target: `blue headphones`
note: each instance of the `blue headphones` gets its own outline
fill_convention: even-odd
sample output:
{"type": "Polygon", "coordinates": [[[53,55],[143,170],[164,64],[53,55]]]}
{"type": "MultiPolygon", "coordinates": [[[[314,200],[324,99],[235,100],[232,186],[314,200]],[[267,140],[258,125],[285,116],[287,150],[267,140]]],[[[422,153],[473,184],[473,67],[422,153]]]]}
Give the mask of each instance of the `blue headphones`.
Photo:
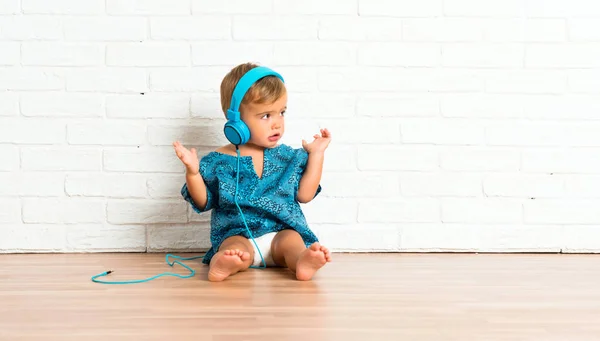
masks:
{"type": "Polygon", "coordinates": [[[236,146],[247,143],[250,138],[250,132],[246,124],[241,120],[240,115],[239,108],[246,93],[255,82],[267,76],[275,76],[284,81],[282,76],[278,73],[266,67],[259,66],[248,71],[238,82],[232,94],[230,107],[227,111],[227,121],[224,127],[224,134],[229,141],[236,146]]]}

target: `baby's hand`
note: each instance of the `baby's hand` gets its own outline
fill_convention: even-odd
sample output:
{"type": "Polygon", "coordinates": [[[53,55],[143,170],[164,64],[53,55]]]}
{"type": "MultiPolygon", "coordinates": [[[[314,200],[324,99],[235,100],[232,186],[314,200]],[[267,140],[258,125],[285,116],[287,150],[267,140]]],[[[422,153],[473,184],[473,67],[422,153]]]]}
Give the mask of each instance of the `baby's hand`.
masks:
{"type": "Polygon", "coordinates": [[[305,150],[309,153],[320,152],[324,152],[328,146],[331,140],[331,133],[326,129],[320,129],[321,135],[317,134],[314,135],[314,141],[310,143],[302,139],[302,145],[305,150]]]}
{"type": "Polygon", "coordinates": [[[177,157],[182,161],[186,168],[186,172],[191,175],[195,175],[199,173],[199,161],[196,149],[192,147],[190,151],[182,145],[179,141],[173,143],[177,157]]]}

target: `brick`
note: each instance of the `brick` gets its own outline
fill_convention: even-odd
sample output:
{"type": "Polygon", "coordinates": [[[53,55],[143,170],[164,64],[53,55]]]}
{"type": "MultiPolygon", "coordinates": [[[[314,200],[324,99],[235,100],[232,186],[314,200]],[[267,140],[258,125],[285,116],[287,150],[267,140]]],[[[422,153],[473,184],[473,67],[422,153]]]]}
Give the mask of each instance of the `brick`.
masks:
{"type": "Polygon", "coordinates": [[[89,121],[73,123],[67,125],[67,140],[69,144],[80,145],[141,145],[146,143],[146,127],[135,121],[104,121],[89,121]]]}
{"type": "Polygon", "coordinates": [[[316,67],[292,66],[277,66],[277,70],[285,80],[286,88],[290,94],[303,93],[313,93],[317,88],[319,83],[318,80],[318,71],[316,67]]]}
{"type": "Polygon", "coordinates": [[[600,70],[591,70],[588,69],[584,70],[568,70],[568,87],[570,92],[575,93],[593,93],[597,94],[600,93],[600,70]]]}
{"type": "Polygon", "coordinates": [[[362,171],[371,170],[383,171],[394,170],[421,171],[427,171],[434,170],[439,168],[438,161],[439,156],[437,150],[433,148],[424,147],[392,146],[387,145],[379,146],[358,146],[358,169],[362,171]]]}
{"type": "Polygon", "coordinates": [[[442,116],[447,117],[480,118],[496,118],[500,119],[513,118],[519,118],[523,116],[525,98],[523,95],[493,94],[470,93],[468,94],[450,94],[440,96],[440,108],[442,116]]]}
{"type": "Polygon", "coordinates": [[[407,172],[400,174],[399,178],[400,182],[400,193],[405,197],[410,197],[414,196],[423,197],[482,197],[482,179],[481,175],[470,173],[442,173],[434,172],[412,173],[407,172]]]}
{"type": "Polygon", "coordinates": [[[503,70],[498,72],[493,73],[485,79],[486,92],[491,93],[538,94],[561,94],[567,91],[567,74],[562,71],[538,70],[503,70]]]}
{"type": "Polygon", "coordinates": [[[149,196],[153,198],[181,198],[180,192],[182,187],[185,182],[185,177],[178,175],[159,175],[155,176],[152,176],[147,179],[147,185],[149,196]]]}
{"type": "Polygon", "coordinates": [[[440,204],[437,199],[423,198],[414,198],[406,199],[395,198],[393,199],[364,199],[360,201],[358,212],[358,222],[363,223],[367,222],[388,223],[411,222],[436,222],[440,220],[440,204]]]}
{"type": "Polygon", "coordinates": [[[454,92],[479,91],[484,90],[483,79],[472,70],[454,70],[448,69],[439,71],[435,69],[427,68],[401,69],[397,68],[367,67],[356,68],[338,67],[331,67],[319,69],[319,87],[320,91],[353,92],[429,92],[454,92]]]}
{"type": "Polygon", "coordinates": [[[66,74],[66,90],[76,92],[95,92],[118,93],[144,93],[149,91],[146,70],[137,68],[128,68],[124,67],[114,68],[80,68],[68,70],[66,74]]]}
{"type": "Polygon", "coordinates": [[[347,94],[322,94],[318,93],[302,94],[288,93],[288,108],[286,112],[287,117],[314,118],[350,118],[355,116],[356,108],[355,102],[356,102],[355,96],[347,94]]]}
{"type": "Polygon", "coordinates": [[[106,97],[107,117],[112,118],[184,118],[189,117],[190,105],[189,95],[185,94],[162,94],[152,93],[145,95],[110,95],[106,97]]]}
{"type": "Polygon", "coordinates": [[[233,16],[233,30],[232,35],[234,40],[250,40],[254,41],[261,40],[284,40],[288,41],[295,40],[316,40],[318,35],[318,19],[310,16],[293,16],[287,15],[274,17],[266,15],[261,16],[233,16]]]}
{"type": "MultiPolygon", "coordinates": [[[[212,93],[197,93],[192,95],[191,102],[191,115],[193,118],[197,118],[220,119],[225,120],[225,115],[221,108],[220,95],[212,93]]],[[[226,122],[220,121],[224,124],[226,122]]]]}
{"type": "Polygon", "coordinates": [[[361,16],[380,16],[403,17],[428,17],[441,16],[443,13],[442,0],[430,0],[420,1],[417,3],[407,0],[390,1],[388,0],[359,0],[358,14],[361,16]]]}
{"type": "Polygon", "coordinates": [[[231,20],[228,16],[208,15],[207,16],[179,17],[161,18],[163,17],[152,18],[150,22],[150,34],[153,40],[229,40],[232,35],[231,20]]]}
{"type": "Polygon", "coordinates": [[[147,246],[149,252],[170,251],[185,251],[189,252],[200,251],[205,251],[209,249],[211,245],[210,240],[210,224],[156,224],[147,226],[148,234],[148,239],[147,246]]]}
{"type": "Polygon", "coordinates": [[[89,172],[90,173],[79,174],[75,173],[66,175],[64,190],[67,195],[71,197],[97,197],[120,198],[145,198],[147,194],[146,180],[145,176],[138,174],[112,174],[89,172]]]}
{"type": "Polygon", "coordinates": [[[356,15],[357,11],[357,1],[335,0],[310,0],[299,2],[292,2],[284,0],[274,0],[274,13],[293,14],[333,14],[352,15],[356,15]]]}
{"type": "Polygon", "coordinates": [[[101,223],[105,221],[106,217],[105,204],[102,200],[92,199],[79,199],[47,198],[30,198],[22,200],[22,214],[23,222],[28,223],[72,224],[87,223],[101,223]]]}
{"type": "Polygon", "coordinates": [[[479,248],[476,236],[482,228],[488,228],[480,225],[451,224],[433,223],[411,223],[400,226],[400,249],[404,252],[437,252],[460,251],[475,251],[479,248]]]}
{"type": "Polygon", "coordinates": [[[493,252],[560,252],[563,241],[563,231],[561,226],[551,225],[524,225],[518,224],[514,225],[506,224],[501,225],[495,225],[485,226],[485,228],[476,230],[479,250],[493,252]]]}
{"type": "Polygon", "coordinates": [[[0,66],[10,66],[19,64],[20,54],[20,44],[16,42],[0,42],[0,49],[2,52],[0,55],[0,66]]]}
{"type": "Polygon", "coordinates": [[[511,0],[505,1],[501,4],[492,0],[444,0],[443,8],[445,16],[455,16],[468,17],[472,16],[477,17],[521,17],[524,12],[523,0],[511,0]]]}
{"type": "Polygon", "coordinates": [[[579,119],[588,120],[596,120],[600,119],[600,97],[591,95],[571,95],[567,94],[562,96],[531,96],[522,101],[523,111],[523,118],[550,120],[557,119],[572,120],[579,119]]]}
{"type": "Polygon", "coordinates": [[[0,253],[20,253],[43,252],[61,252],[65,250],[65,226],[42,224],[31,224],[21,225],[9,224],[7,225],[0,225],[0,253]]]}
{"type": "Polygon", "coordinates": [[[568,200],[560,199],[543,199],[541,200],[531,200],[523,204],[525,221],[526,223],[547,224],[600,224],[600,212],[598,208],[600,201],[588,199],[572,199],[568,200]]]}
{"type": "Polygon", "coordinates": [[[574,174],[570,175],[564,175],[565,185],[564,198],[600,198],[600,175],[589,175],[574,174]]]}
{"type": "Polygon", "coordinates": [[[0,143],[33,144],[60,144],[64,142],[66,133],[65,124],[61,122],[56,122],[53,120],[33,118],[34,119],[20,118],[0,118],[0,143]],[[23,132],[27,132],[25,135],[23,132]]]}
{"type": "Polygon", "coordinates": [[[494,223],[498,224],[503,223],[518,223],[522,222],[523,216],[523,211],[521,202],[515,199],[495,198],[487,198],[483,199],[477,198],[446,198],[442,200],[442,222],[447,223],[494,223]]]}
{"type": "Polygon", "coordinates": [[[70,251],[103,252],[146,252],[146,227],[137,225],[129,226],[122,225],[118,226],[98,224],[88,224],[84,225],[66,226],[66,249],[70,251]]]}
{"type": "Polygon", "coordinates": [[[19,149],[17,146],[9,145],[0,145],[0,171],[14,171],[18,170],[20,166],[19,149]]]}
{"type": "Polygon", "coordinates": [[[190,69],[174,68],[162,68],[150,71],[150,86],[153,91],[162,92],[195,92],[199,91],[208,92],[219,93],[220,89],[220,83],[229,70],[229,68],[223,67],[195,67],[190,69]]]}
{"type": "Polygon", "coordinates": [[[140,15],[144,16],[169,15],[189,15],[191,11],[191,5],[190,0],[179,0],[175,1],[163,0],[106,0],[106,12],[110,15],[140,15]]]}
{"type": "Polygon", "coordinates": [[[511,18],[504,18],[500,19],[486,19],[483,25],[484,29],[484,40],[494,42],[565,42],[567,37],[566,28],[566,24],[564,19],[533,19],[511,18]]]}
{"type": "Polygon", "coordinates": [[[47,146],[49,147],[21,147],[21,169],[29,171],[100,171],[102,164],[102,152],[99,148],[81,147],[47,146]]]}
{"type": "Polygon", "coordinates": [[[104,116],[105,110],[104,97],[100,95],[96,94],[66,93],[45,93],[32,93],[22,94],[20,103],[21,111],[24,116],[57,117],[100,117],[104,116]]]}
{"type": "MultiPolygon", "coordinates": [[[[396,120],[392,118],[381,118],[377,119],[368,117],[360,117],[352,120],[336,119],[319,119],[320,127],[327,128],[331,131],[333,139],[340,143],[382,144],[395,144],[400,143],[400,126],[396,120]]],[[[319,129],[315,129],[314,133],[306,137],[307,141],[313,141],[312,135],[319,133],[319,129]]]]}
{"type": "Polygon", "coordinates": [[[319,196],[309,203],[300,205],[309,224],[324,223],[347,224],[356,222],[358,207],[358,202],[354,199],[340,198],[332,199],[319,196]]]}
{"type": "Polygon", "coordinates": [[[80,43],[46,42],[24,42],[21,47],[21,62],[23,65],[42,66],[92,66],[103,65],[105,62],[105,51],[104,46],[100,44],[80,43]]]}
{"type": "Polygon", "coordinates": [[[168,126],[164,125],[148,127],[148,137],[150,145],[168,146],[172,146],[174,141],[179,141],[185,145],[221,146],[222,145],[229,144],[223,132],[224,121],[215,124],[211,124],[178,126],[168,126]]]}
{"type": "Polygon", "coordinates": [[[523,225],[519,224],[511,225],[506,224],[498,225],[462,224],[407,224],[401,226],[401,250],[405,252],[446,252],[450,251],[475,252],[560,252],[561,230],[560,226],[544,225],[523,225]]]}
{"type": "Polygon", "coordinates": [[[357,58],[357,48],[355,44],[342,42],[330,43],[306,42],[279,42],[274,44],[273,63],[277,65],[304,65],[327,66],[334,66],[355,65],[357,58]]]}
{"type": "Polygon", "coordinates": [[[553,147],[566,146],[600,147],[600,137],[597,133],[600,128],[600,123],[576,123],[536,122],[535,121],[522,123],[516,122],[495,124],[487,127],[486,132],[487,143],[491,145],[516,146],[555,146],[553,147]]]}
{"type": "Polygon", "coordinates": [[[187,203],[179,201],[135,200],[122,200],[110,199],[107,205],[108,223],[113,224],[143,224],[166,223],[183,223],[187,222],[187,203]]]}
{"type": "Polygon", "coordinates": [[[442,65],[446,67],[493,68],[522,67],[525,53],[525,48],[521,44],[503,43],[449,43],[442,46],[442,65]]]}
{"type": "Polygon", "coordinates": [[[440,165],[443,170],[452,171],[494,171],[507,172],[520,170],[520,152],[517,150],[477,147],[455,147],[440,152],[440,165]]]}
{"type": "Polygon", "coordinates": [[[135,66],[139,67],[166,66],[190,66],[190,48],[189,44],[181,42],[161,42],[153,41],[151,42],[129,43],[109,43],[106,47],[106,64],[110,66],[135,66]]]}
{"type": "Polygon", "coordinates": [[[323,172],[336,171],[355,171],[357,168],[357,163],[355,147],[354,146],[331,144],[326,151],[325,159],[323,167],[323,172]]]}
{"type": "Polygon", "coordinates": [[[401,130],[401,139],[403,144],[425,144],[448,145],[479,145],[484,143],[484,126],[480,123],[465,120],[455,119],[407,119],[400,122],[401,130]]]}
{"type": "Polygon", "coordinates": [[[43,0],[22,0],[22,9],[25,14],[60,14],[81,15],[104,14],[105,10],[105,0],[91,0],[83,2],[76,0],[59,0],[50,2],[43,0]]]}
{"type": "Polygon", "coordinates": [[[318,237],[321,244],[325,246],[332,252],[373,252],[382,251],[386,252],[399,250],[400,240],[399,227],[393,224],[362,223],[364,224],[355,224],[348,226],[342,226],[330,224],[321,224],[310,226],[318,237]],[[339,238],[340,235],[345,235],[349,238],[339,238]]]}
{"type": "Polygon", "coordinates": [[[416,18],[412,19],[406,19],[402,21],[402,36],[404,41],[421,42],[470,42],[481,41],[483,38],[483,28],[482,19],[464,18],[416,18]]]}
{"type": "Polygon", "coordinates": [[[596,17],[600,16],[600,9],[598,6],[594,6],[595,2],[588,0],[576,0],[567,2],[560,0],[528,0],[524,3],[525,7],[525,15],[532,17],[555,17],[559,18],[570,17],[596,17]]]}
{"type": "Polygon", "coordinates": [[[140,173],[157,172],[177,173],[184,172],[185,167],[177,157],[172,147],[168,148],[144,148],[140,149],[134,148],[105,148],[103,158],[105,171],[118,172],[136,172],[140,173]]]}
{"type": "Polygon", "coordinates": [[[600,45],[584,43],[566,43],[562,44],[534,44],[526,46],[525,57],[525,67],[530,68],[595,68],[600,67],[600,45]]]}
{"type": "Polygon", "coordinates": [[[564,195],[564,181],[563,177],[553,175],[533,174],[511,173],[509,174],[489,174],[484,177],[483,188],[485,195],[491,197],[512,197],[534,199],[541,198],[560,197],[564,195]]]}
{"type": "Polygon", "coordinates": [[[0,223],[21,223],[21,204],[18,198],[0,198],[0,223]]]}
{"type": "Polygon", "coordinates": [[[596,225],[568,225],[563,227],[563,235],[562,244],[565,249],[561,250],[565,253],[600,253],[600,228],[596,225]]]}
{"type": "Polygon", "coordinates": [[[20,11],[20,4],[19,0],[0,0],[0,14],[18,14],[20,11]]]}
{"type": "Polygon", "coordinates": [[[269,42],[250,42],[228,41],[207,41],[199,43],[192,43],[192,57],[193,65],[214,66],[226,66],[230,67],[246,61],[258,63],[262,65],[268,65],[273,63],[273,43],[269,42]]]}
{"type": "Polygon", "coordinates": [[[440,101],[436,96],[419,94],[405,94],[399,95],[377,94],[366,94],[360,96],[357,100],[356,109],[357,115],[361,116],[380,117],[428,117],[439,116],[440,112],[440,101]]]}
{"type": "Polygon", "coordinates": [[[63,40],[63,27],[61,21],[58,17],[48,16],[26,15],[24,16],[14,16],[0,17],[0,39],[7,40],[19,40],[23,41],[32,40],[63,40]]]}
{"type": "Polygon", "coordinates": [[[273,4],[272,0],[257,0],[250,2],[242,0],[231,0],[217,1],[217,2],[210,0],[192,0],[192,13],[195,15],[199,14],[201,15],[217,13],[230,15],[233,14],[262,14],[272,12],[273,4]]]}
{"type": "Polygon", "coordinates": [[[600,41],[600,27],[597,19],[589,18],[569,18],[568,22],[569,40],[579,42],[581,41],[596,42],[600,41]]]}
{"type": "Polygon", "coordinates": [[[3,92],[5,93],[0,92],[0,117],[5,116],[17,116],[19,112],[19,97],[17,93],[3,92]]]}
{"type": "Polygon", "coordinates": [[[318,35],[319,40],[338,41],[397,41],[402,40],[402,23],[401,19],[395,18],[377,18],[345,16],[329,16],[320,18],[319,22],[318,35]]]}
{"type": "Polygon", "coordinates": [[[71,17],[63,20],[65,40],[78,41],[138,41],[147,39],[147,18],[134,18],[130,17],[126,18],[116,17],[71,17]]]}
{"type": "Polygon", "coordinates": [[[13,172],[9,173],[0,173],[0,196],[31,196],[54,197],[60,197],[65,195],[65,188],[64,183],[65,175],[58,173],[36,172],[13,172]]]}
{"type": "Polygon", "coordinates": [[[438,44],[420,43],[388,43],[378,42],[376,43],[365,43],[358,48],[358,61],[359,65],[377,66],[402,66],[429,67],[439,66],[441,59],[441,48],[438,44]]]}
{"type": "Polygon", "coordinates": [[[0,69],[0,89],[7,90],[25,90],[29,91],[36,90],[63,90],[65,82],[64,77],[60,71],[41,68],[35,68],[30,67],[26,68],[16,68],[0,69]]]}
{"type": "Polygon", "coordinates": [[[386,173],[368,172],[328,172],[323,174],[321,184],[325,190],[322,196],[329,197],[341,198],[366,197],[393,197],[398,195],[400,187],[398,177],[394,175],[386,173]]]}
{"type": "Polygon", "coordinates": [[[593,173],[600,172],[600,149],[596,148],[577,149],[573,148],[568,150],[558,149],[554,150],[550,149],[529,149],[522,152],[522,171],[529,172],[562,173],[593,173]]]}

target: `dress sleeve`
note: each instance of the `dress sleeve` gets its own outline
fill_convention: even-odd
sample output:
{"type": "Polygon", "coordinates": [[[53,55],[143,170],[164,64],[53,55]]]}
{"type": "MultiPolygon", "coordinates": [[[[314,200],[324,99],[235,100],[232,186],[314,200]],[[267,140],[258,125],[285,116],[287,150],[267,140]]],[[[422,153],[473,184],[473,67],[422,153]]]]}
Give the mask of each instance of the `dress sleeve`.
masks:
{"type": "Polygon", "coordinates": [[[199,168],[199,172],[205,184],[207,192],[207,201],[206,206],[202,209],[198,206],[197,206],[189,192],[188,187],[186,182],[181,189],[181,194],[186,201],[190,204],[194,211],[198,213],[202,213],[210,210],[214,208],[214,195],[211,190],[207,180],[211,178],[212,175],[207,166],[207,163],[204,158],[200,163],[199,168]]]}
{"type": "MultiPolygon", "coordinates": [[[[298,165],[297,169],[298,173],[298,181],[296,185],[295,192],[296,190],[295,196],[296,198],[299,187],[300,181],[300,180],[306,168],[308,159],[308,152],[302,148],[299,148],[297,154],[298,165]]],[[[320,193],[322,189],[321,184],[319,184],[313,197],[313,199],[320,193]]]]}

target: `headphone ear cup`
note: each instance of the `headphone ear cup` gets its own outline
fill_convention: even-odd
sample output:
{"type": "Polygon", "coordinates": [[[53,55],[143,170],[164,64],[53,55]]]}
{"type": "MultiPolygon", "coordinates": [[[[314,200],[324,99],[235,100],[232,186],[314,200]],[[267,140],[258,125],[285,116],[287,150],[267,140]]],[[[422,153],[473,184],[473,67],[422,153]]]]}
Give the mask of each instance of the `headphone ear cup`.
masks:
{"type": "Polygon", "coordinates": [[[242,121],[228,121],[225,125],[224,129],[224,133],[226,137],[232,144],[236,145],[240,145],[244,144],[248,142],[250,138],[250,132],[246,124],[242,121]]]}

